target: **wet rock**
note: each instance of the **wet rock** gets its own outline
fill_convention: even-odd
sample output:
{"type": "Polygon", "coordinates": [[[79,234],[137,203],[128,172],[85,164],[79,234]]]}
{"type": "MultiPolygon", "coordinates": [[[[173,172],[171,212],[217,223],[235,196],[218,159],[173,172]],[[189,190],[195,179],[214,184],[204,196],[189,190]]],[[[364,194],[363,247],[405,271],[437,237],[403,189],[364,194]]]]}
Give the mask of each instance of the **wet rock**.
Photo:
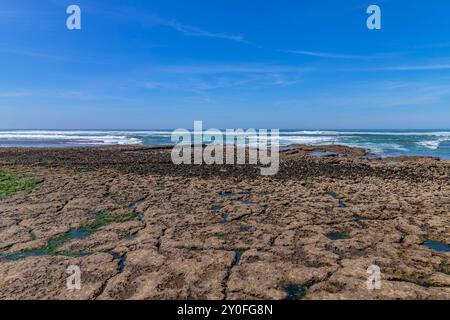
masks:
{"type": "Polygon", "coordinates": [[[121,147],[54,150],[0,149],[0,164],[17,173],[32,171],[41,183],[28,194],[16,194],[0,200],[0,298],[41,299],[368,299],[449,299],[450,266],[448,253],[450,198],[450,162],[430,159],[402,159],[390,164],[381,159],[369,159],[363,150],[335,146],[323,147],[296,146],[281,154],[280,174],[264,178],[251,166],[196,166],[173,166],[170,160],[170,149],[121,147]],[[66,267],[80,264],[84,288],[78,292],[65,290],[66,267]],[[378,264],[382,274],[382,289],[367,290],[367,267],[378,264]],[[310,157],[312,151],[340,153],[340,157],[310,157]]]}

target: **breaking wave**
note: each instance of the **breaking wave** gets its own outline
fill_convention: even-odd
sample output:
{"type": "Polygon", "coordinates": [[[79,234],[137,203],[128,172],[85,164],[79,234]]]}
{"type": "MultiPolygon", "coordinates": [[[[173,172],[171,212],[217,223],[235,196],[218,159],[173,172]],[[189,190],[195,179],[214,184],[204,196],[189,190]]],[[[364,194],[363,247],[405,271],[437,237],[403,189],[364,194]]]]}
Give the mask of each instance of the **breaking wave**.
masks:
{"type": "MultiPolygon", "coordinates": [[[[280,130],[279,143],[283,146],[288,146],[293,144],[324,145],[337,144],[368,149],[372,152],[381,156],[404,155],[415,155],[436,156],[450,160],[450,131],[444,130],[334,130],[280,130]]],[[[113,145],[167,145],[174,144],[171,140],[172,130],[0,130],[0,146],[5,147],[17,146],[32,147],[90,146],[113,145]]],[[[247,141],[251,145],[256,145],[258,141],[257,136],[250,136],[247,141]]],[[[259,147],[262,147],[270,142],[259,139],[259,147]]],[[[241,136],[237,132],[235,136],[241,136]]]]}

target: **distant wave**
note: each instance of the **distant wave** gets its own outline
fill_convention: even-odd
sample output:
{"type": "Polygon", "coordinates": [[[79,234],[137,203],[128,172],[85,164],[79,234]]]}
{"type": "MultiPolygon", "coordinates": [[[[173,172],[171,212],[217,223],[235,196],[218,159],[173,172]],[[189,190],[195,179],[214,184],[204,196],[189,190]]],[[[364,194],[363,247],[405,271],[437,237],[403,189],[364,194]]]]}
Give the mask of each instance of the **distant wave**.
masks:
{"type": "MultiPolygon", "coordinates": [[[[35,135],[39,134],[44,135],[101,135],[105,134],[118,135],[159,135],[170,136],[173,130],[108,130],[60,130],[62,131],[54,130],[0,130],[0,137],[3,135],[16,135],[27,134],[35,135]]],[[[376,135],[421,136],[431,136],[450,137],[450,131],[357,131],[309,130],[296,131],[284,130],[280,130],[280,135],[327,135],[331,136],[342,135],[376,135]]]]}
{"type": "Polygon", "coordinates": [[[100,131],[102,130],[94,131],[89,130],[71,131],[56,131],[34,130],[25,130],[21,131],[17,130],[11,131],[0,131],[0,137],[12,135],[10,136],[31,135],[54,136],[62,135],[65,136],[82,135],[80,136],[103,135],[120,135],[124,136],[141,135],[148,135],[146,136],[159,135],[170,136],[173,131],[110,131],[100,131]]]}
{"type": "Polygon", "coordinates": [[[435,136],[450,137],[450,131],[410,131],[406,132],[386,131],[324,131],[318,130],[316,131],[307,130],[303,131],[288,131],[280,132],[280,135],[292,135],[290,134],[299,135],[382,135],[403,136],[435,136]]]}
{"type": "Polygon", "coordinates": [[[439,148],[443,142],[448,141],[450,141],[450,137],[446,138],[443,138],[435,140],[431,140],[423,141],[416,142],[417,145],[423,147],[433,150],[435,150],[439,148]]]}
{"type": "Polygon", "coordinates": [[[137,144],[142,143],[139,139],[134,137],[123,135],[114,135],[110,133],[103,135],[98,135],[102,132],[90,132],[86,134],[81,134],[81,132],[61,132],[63,131],[55,132],[32,131],[8,132],[0,132],[0,143],[19,141],[23,143],[25,142],[36,143],[41,142],[47,144],[53,141],[59,143],[90,145],[112,145],[116,144],[120,145],[137,144]]]}
{"type": "Polygon", "coordinates": [[[336,137],[328,136],[295,136],[289,135],[291,136],[284,136],[280,137],[280,143],[295,144],[316,144],[314,145],[323,144],[331,144],[336,143],[337,139],[336,137]]]}
{"type": "MultiPolygon", "coordinates": [[[[288,146],[294,144],[304,144],[318,146],[323,145],[336,144],[363,148],[381,156],[404,155],[420,155],[437,156],[446,159],[450,159],[450,131],[444,130],[403,130],[375,130],[371,131],[351,130],[280,130],[279,142],[281,146],[288,146]]],[[[48,147],[81,146],[112,145],[155,145],[174,144],[171,140],[172,130],[55,130],[0,130],[0,147],[20,146],[25,147],[48,147]]],[[[264,148],[271,142],[264,138],[254,135],[246,136],[246,141],[252,146],[264,148]]],[[[247,133],[234,132],[235,137],[240,136],[247,133]]],[[[204,133],[205,139],[208,139],[208,135],[204,133]]]]}
{"type": "Polygon", "coordinates": [[[343,144],[352,147],[357,147],[369,150],[373,153],[381,155],[384,155],[386,151],[400,151],[400,152],[404,151],[408,151],[408,148],[404,146],[394,143],[379,143],[367,142],[363,142],[361,143],[349,143],[343,144]]]}

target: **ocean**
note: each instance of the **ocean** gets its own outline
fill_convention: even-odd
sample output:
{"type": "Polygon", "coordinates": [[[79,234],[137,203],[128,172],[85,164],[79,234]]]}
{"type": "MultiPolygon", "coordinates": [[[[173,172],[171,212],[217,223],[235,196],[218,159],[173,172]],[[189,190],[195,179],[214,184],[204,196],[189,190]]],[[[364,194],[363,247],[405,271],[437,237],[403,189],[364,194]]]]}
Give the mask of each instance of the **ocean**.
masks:
{"type": "MultiPolygon", "coordinates": [[[[450,159],[450,130],[280,130],[280,145],[287,146],[294,144],[305,144],[318,146],[336,144],[364,148],[377,155],[384,157],[405,155],[432,156],[447,160],[450,159]]],[[[0,147],[72,147],[118,145],[166,145],[174,144],[171,140],[172,130],[0,130],[0,147]]]]}

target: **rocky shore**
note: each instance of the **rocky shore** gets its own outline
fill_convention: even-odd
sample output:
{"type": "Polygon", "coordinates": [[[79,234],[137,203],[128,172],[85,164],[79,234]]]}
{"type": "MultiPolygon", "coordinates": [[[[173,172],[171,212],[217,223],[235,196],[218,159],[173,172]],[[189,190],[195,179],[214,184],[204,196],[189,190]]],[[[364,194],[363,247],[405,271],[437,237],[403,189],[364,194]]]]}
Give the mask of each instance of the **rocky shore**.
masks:
{"type": "Polygon", "coordinates": [[[298,145],[281,153],[280,172],[272,177],[262,177],[257,165],[173,165],[168,147],[119,147],[56,149],[0,149],[0,169],[6,181],[33,180],[21,190],[10,187],[0,198],[0,299],[450,299],[450,162],[431,158],[408,157],[381,159],[368,154],[364,150],[339,146],[311,147],[298,145]],[[66,290],[67,268],[76,264],[81,270],[81,290],[66,290]],[[381,273],[381,289],[368,290],[368,266],[379,266],[381,273]]]}

